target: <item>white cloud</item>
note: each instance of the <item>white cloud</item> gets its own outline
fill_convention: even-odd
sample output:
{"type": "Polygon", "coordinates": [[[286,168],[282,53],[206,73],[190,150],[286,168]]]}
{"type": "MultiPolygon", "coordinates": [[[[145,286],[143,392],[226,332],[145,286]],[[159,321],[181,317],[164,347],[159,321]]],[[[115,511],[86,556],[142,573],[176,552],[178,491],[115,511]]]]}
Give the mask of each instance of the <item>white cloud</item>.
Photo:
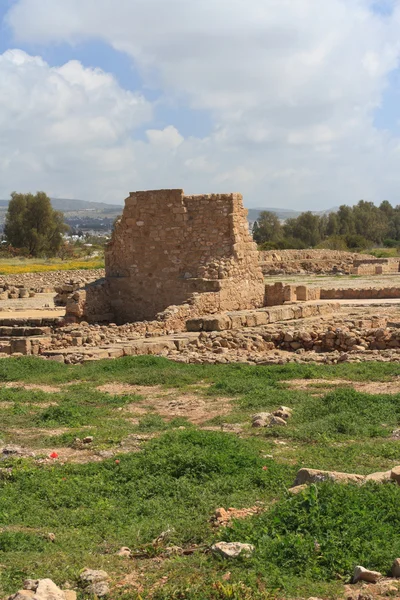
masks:
{"type": "Polygon", "coordinates": [[[356,201],[362,197],[397,201],[399,140],[373,127],[373,111],[380,105],[390,72],[398,66],[400,47],[398,29],[400,22],[400,1],[393,2],[393,12],[385,16],[371,10],[373,0],[330,0],[321,6],[321,0],[83,0],[16,0],[7,18],[18,40],[44,44],[99,39],[131,56],[147,84],[159,86],[166,98],[211,112],[216,130],[202,139],[183,139],[175,124],[162,129],[148,127],[146,142],[134,140],[133,129],[149,117],[152,108],[138,95],[122,90],[110,75],[84,68],[75,61],[53,70],[37,58],[14,55],[11,90],[1,89],[4,66],[0,61],[0,128],[3,114],[8,125],[11,112],[24,129],[35,115],[43,136],[37,136],[39,146],[56,147],[46,167],[42,151],[36,154],[37,168],[45,171],[54,185],[68,181],[74,151],[88,168],[75,188],[81,196],[90,188],[89,176],[96,194],[109,198],[114,182],[118,199],[125,181],[138,187],[185,186],[190,192],[242,190],[252,205],[275,204],[310,207],[356,201]],[[49,172],[60,153],[57,140],[71,152],[62,169],[49,172]],[[29,89],[29,110],[23,109],[23,95],[29,89]],[[45,82],[46,98],[40,98],[41,85],[45,82]]]}
{"type": "Polygon", "coordinates": [[[42,189],[61,196],[68,193],[76,196],[87,193],[93,200],[100,191],[105,197],[113,195],[107,184],[107,178],[121,168],[127,168],[127,161],[132,153],[131,133],[139,126],[150,121],[153,107],[140,95],[123,90],[112,76],[99,70],[86,69],[78,61],[72,61],[58,68],[51,68],[41,58],[30,56],[20,50],[9,50],[0,56],[0,153],[4,158],[0,165],[0,196],[8,195],[11,190],[42,189]]]}
{"type": "Polygon", "coordinates": [[[175,149],[183,143],[184,139],[183,137],[175,127],[170,125],[162,130],[151,129],[146,131],[147,138],[151,144],[157,147],[169,149],[175,149]]]}

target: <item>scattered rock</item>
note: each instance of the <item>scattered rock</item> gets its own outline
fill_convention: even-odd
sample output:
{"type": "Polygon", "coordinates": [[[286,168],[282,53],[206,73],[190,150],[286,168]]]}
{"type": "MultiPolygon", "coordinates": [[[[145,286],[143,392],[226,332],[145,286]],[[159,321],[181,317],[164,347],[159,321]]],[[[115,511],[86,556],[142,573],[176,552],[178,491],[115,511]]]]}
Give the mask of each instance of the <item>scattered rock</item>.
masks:
{"type": "Polygon", "coordinates": [[[396,466],[398,467],[394,467],[391,471],[390,478],[400,484],[400,466],[396,466]]]}
{"type": "Polygon", "coordinates": [[[400,578],[400,558],[398,558],[394,560],[391,570],[391,573],[394,578],[400,578]]]}
{"type": "Polygon", "coordinates": [[[55,542],[55,537],[56,537],[54,533],[48,533],[47,537],[51,542],[55,542]]]}
{"type": "Polygon", "coordinates": [[[365,481],[365,477],[361,475],[344,473],[332,471],[327,471],[303,468],[298,471],[294,485],[295,486],[312,483],[316,483],[326,481],[332,481],[338,483],[355,483],[360,484],[365,481]]]}
{"type": "Polygon", "coordinates": [[[237,542],[218,542],[211,547],[212,551],[221,555],[225,558],[235,558],[241,555],[250,556],[254,551],[254,546],[250,544],[237,542]]]}
{"type": "Polygon", "coordinates": [[[80,575],[80,581],[85,584],[89,584],[97,582],[105,581],[109,579],[108,573],[102,570],[95,570],[86,568],[80,575]]]}
{"type": "Polygon", "coordinates": [[[87,436],[81,441],[85,444],[89,444],[92,443],[94,438],[92,437],[94,436],[87,436]]]}
{"type": "Polygon", "coordinates": [[[121,547],[121,549],[117,552],[117,556],[130,558],[132,555],[131,550],[127,547],[121,547]]]}
{"type": "Polygon", "coordinates": [[[272,416],[269,423],[269,426],[287,426],[287,424],[286,420],[278,416],[272,416]]]}
{"type": "Polygon", "coordinates": [[[355,584],[359,581],[364,581],[375,584],[382,576],[382,574],[378,572],[369,570],[361,566],[356,566],[354,570],[352,582],[355,584]]]}
{"type": "Polygon", "coordinates": [[[80,575],[80,580],[83,585],[86,594],[92,594],[100,598],[105,596],[110,592],[108,582],[109,576],[107,572],[100,570],[85,569],[80,575]]]}
{"type": "Polygon", "coordinates": [[[292,415],[292,409],[289,408],[284,406],[280,406],[278,410],[273,412],[273,415],[280,418],[285,420],[286,422],[292,415]]]}
{"type": "Polygon", "coordinates": [[[76,600],[76,592],[71,590],[62,590],[50,579],[44,579],[38,580],[28,579],[24,581],[24,588],[8,598],[11,600],[26,600],[31,597],[34,600],[76,600]]]}
{"type": "Polygon", "coordinates": [[[385,483],[391,480],[391,471],[387,471],[385,472],[378,472],[367,475],[365,479],[366,482],[371,481],[373,481],[379,483],[385,483]]]}
{"type": "Polygon", "coordinates": [[[263,412],[254,415],[251,417],[252,421],[252,427],[258,427],[256,428],[266,427],[270,422],[272,414],[267,412],[263,412]]]}
{"type": "Polygon", "coordinates": [[[92,584],[85,588],[85,593],[88,594],[93,594],[93,595],[98,597],[98,598],[106,596],[109,593],[110,589],[108,583],[105,581],[99,581],[92,584]]]}

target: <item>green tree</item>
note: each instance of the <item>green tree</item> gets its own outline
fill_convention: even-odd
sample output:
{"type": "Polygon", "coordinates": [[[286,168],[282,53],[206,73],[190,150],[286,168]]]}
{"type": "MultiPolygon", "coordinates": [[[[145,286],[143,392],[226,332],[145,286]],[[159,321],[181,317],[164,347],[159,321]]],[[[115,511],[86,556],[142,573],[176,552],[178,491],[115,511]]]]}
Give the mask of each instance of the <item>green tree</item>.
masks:
{"type": "Polygon", "coordinates": [[[35,195],[31,194],[19,194],[13,191],[6,216],[4,232],[7,242],[14,247],[26,249],[31,256],[55,256],[63,243],[63,235],[69,228],[64,222],[63,213],[52,209],[50,198],[43,192],[39,192],[35,195]]]}
{"type": "Polygon", "coordinates": [[[253,229],[253,237],[257,244],[262,244],[266,242],[277,242],[282,236],[282,226],[276,214],[269,211],[262,211],[258,219],[254,224],[253,229]]]}
{"type": "Polygon", "coordinates": [[[287,220],[284,226],[285,237],[294,238],[302,241],[306,246],[311,247],[316,246],[321,240],[321,230],[320,232],[321,218],[319,215],[315,215],[309,211],[300,214],[297,218],[287,220]]]}

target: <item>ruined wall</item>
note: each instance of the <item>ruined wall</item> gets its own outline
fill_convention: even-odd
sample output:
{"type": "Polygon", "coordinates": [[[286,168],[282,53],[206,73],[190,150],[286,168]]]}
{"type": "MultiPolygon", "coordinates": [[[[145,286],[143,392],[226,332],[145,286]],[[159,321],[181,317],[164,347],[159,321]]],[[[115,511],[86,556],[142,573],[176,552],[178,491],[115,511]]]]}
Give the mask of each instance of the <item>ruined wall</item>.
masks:
{"type": "Polygon", "coordinates": [[[332,250],[280,250],[260,251],[259,254],[261,265],[264,275],[293,274],[313,273],[322,274],[335,273],[339,271],[345,273],[349,273],[353,267],[353,261],[359,259],[373,259],[373,255],[363,255],[355,253],[332,250]]]}
{"type": "Polygon", "coordinates": [[[374,258],[376,259],[368,259],[354,260],[353,267],[351,270],[351,274],[364,275],[374,275],[389,274],[399,272],[400,268],[400,263],[399,259],[393,258],[386,258],[380,259],[374,258]]]}
{"type": "Polygon", "coordinates": [[[373,288],[344,288],[322,289],[320,291],[320,298],[329,300],[336,299],[387,299],[400,298],[400,288],[394,287],[389,287],[373,288]]]}
{"type": "Polygon", "coordinates": [[[241,194],[224,194],[193,196],[185,196],[181,189],[131,193],[126,200],[123,214],[116,226],[105,256],[106,268],[106,279],[94,294],[93,289],[87,294],[85,314],[92,321],[96,320],[96,313],[113,314],[115,321],[119,323],[153,318],[168,307],[189,302],[196,311],[204,313],[258,307],[263,305],[264,297],[263,276],[259,265],[257,249],[248,232],[247,213],[243,206],[241,194]]]}

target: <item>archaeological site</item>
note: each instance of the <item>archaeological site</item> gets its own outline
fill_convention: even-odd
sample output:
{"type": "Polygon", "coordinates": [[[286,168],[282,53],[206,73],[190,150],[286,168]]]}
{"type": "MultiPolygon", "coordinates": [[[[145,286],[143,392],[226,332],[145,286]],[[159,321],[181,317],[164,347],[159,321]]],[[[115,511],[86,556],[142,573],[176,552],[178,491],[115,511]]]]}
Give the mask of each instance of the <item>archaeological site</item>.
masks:
{"type": "Polygon", "coordinates": [[[398,513],[400,497],[400,257],[378,258],[372,255],[330,250],[259,250],[252,238],[241,194],[186,195],[179,189],[131,192],[105,249],[104,268],[17,273],[0,277],[0,599],[8,600],[147,599],[245,598],[249,600],[383,600],[400,597],[400,556],[398,513]],[[186,596],[196,580],[194,595],[186,596]]]}
{"type": "Polygon", "coordinates": [[[138,354],[159,354],[182,362],[247,362],[263,364],[314,360],[320,362],[367,360],[400,360],[400,313],[397,308],[400,297],[399,258],[380,259],[367,255],[325,250],[258,251],[250,233],[241,195],[236,193],[186,196],[182,189],[130,192],[105,253],[105,270],[8,276],[2,283],[1,299],[3,315],[0,320],[0,354],[5,355],[35,355],[62,362],[73,363],[138,354]]]}

